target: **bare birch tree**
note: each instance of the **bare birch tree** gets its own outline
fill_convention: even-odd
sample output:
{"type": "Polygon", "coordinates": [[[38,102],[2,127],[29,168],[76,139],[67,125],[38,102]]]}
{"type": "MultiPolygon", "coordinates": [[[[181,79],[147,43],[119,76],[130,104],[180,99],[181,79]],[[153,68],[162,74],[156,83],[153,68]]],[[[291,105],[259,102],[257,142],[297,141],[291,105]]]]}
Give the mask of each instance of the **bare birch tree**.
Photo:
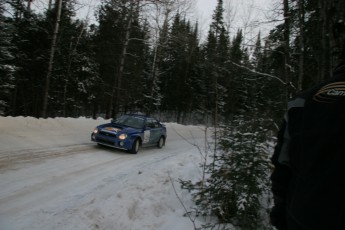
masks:
{"type": "Polygon", "coordinates": [[[163,36],[164,30],[166,30],[173,19],[176,13],[186,16],[193,7],[194,0],[183,0],[179,1],[171,0],[165,0],[161,1],[152,1],[152,4],[148,7],[147,14],[150,19],[151,23],[152,36],[153,37],[152,41],[153,51],[154,51],[151,71],[151,86],[150,95],[147,95],[153,100],[157,101],[153,103],[159,106],[159,96],[155,95],[157,90],[158,81],[160,74],[161,74],[159,70],[160,54],[162,49],[168,42],[168,38],[163,36]]]}
{"type": "Polygon", "coordinates": [[[126,31],[124,41],[120,58],[120,65],[117,76],[117,80],[118,81],[114,80],[111,94],[111,100],[109,106],[109,112],[111,113],[111,117],[113,117],[117,115],[120,95],[120,93],[122,86],[122,80],[124,73],[124,69],[127,52],[132,26],[132,22],[135,12],[137,12],[139,7],[139,1],[136,2],[136,3],[132,0],[130,0],[130,7],[129,14],[127,20],[126,31]],[[115,91],[116,91],[115,104],[115,110],[112,108],[114,108],[113,101],[115,95],[115,91]]]}

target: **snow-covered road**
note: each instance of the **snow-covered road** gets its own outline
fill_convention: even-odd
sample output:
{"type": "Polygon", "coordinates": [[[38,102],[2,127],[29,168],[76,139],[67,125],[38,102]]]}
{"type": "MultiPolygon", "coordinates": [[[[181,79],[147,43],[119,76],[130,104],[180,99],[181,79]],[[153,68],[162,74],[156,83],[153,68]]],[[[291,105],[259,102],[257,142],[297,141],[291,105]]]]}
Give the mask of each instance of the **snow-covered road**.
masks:
{"type": "Polygon", "coordinates": [[[134,229],[193,229],[193,224],[188,218],[183,216],[185,212],[178,198],[179,197],[187,208],[192,205],[188,191],[181,190],[177,179],[189,179],[194,180],[200,178],[200,170],[201,156],[197,148],[190,143],[194,143],[201,147],[204,142],[204,128],[196,126],[185,126],[167,123],[168,137],[166,145],[163,149],[151,148],[141,149],[136,156],[123,151],[98,146],[89,141],[90,132],[96,125],[107,122],[101,119],[97,120],[83,118],[75,119],[69,118],[41,119],[18,117],[0,117],[0,230],[41,229],[134,229]],[[174,183],[177,193],[173,188],[174,183]]]}

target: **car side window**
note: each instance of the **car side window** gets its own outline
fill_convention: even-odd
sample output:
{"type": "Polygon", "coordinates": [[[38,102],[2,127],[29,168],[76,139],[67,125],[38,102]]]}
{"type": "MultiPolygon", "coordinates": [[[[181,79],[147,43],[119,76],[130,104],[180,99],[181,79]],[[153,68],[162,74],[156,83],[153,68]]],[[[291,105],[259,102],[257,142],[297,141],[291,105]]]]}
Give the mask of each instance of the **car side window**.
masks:
{"type": "Polygon", "coordinates": [[[146,122],[146,127],[151,128],[155,127],[153,125],[152,119],[148,118],[146,122]]]}
{"type": "Polygon", "coordinates": [[[147,119],[147,121],[146,126],[150,128],[156,128],[160,127],[159,122],[157,120],[151,118],[147,119]]]}
{"type": "Polygon", "coordinates": [[[160,127],[160,123],[156,120],[153,120],[154,127],[156,128],[160,127]]]}

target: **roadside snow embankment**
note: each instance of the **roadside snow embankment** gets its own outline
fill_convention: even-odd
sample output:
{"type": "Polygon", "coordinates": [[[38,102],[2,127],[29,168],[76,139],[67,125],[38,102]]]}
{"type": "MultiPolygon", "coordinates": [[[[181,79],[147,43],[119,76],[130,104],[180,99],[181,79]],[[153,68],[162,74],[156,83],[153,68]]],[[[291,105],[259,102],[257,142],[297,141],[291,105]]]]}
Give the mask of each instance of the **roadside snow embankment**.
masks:
{"type": "Polygon", "coordinates": [[[77,230],[98,229],[107,229],[111,230],[122,229],[145,229],[149,230],[158,229],[193,229],[193,224],[189,219],[183,216],[185,212],[177,196],[177,194],[188,209],[192,204],[190,194],[186,191],[181,189],[176,179],[195,180],[201,177],[199,165],[201,158],[199,151],[191,143],[197,144],[201,147],[204,142],[204,128],[196,126],[184,126],[171,123],[167,123],[168,137],[166,145],[163,149],[151,148],[141,149],[136,156],[123,151],[106,148],[101,148],[90,142],[90,134],[94,127],[107,121],[102,119],[96,120],[84,118],[75,119],[71,118],[39,119],[28,117],[0,117],[0,200],[0,230],[39,229],[73,229],[77,230]],[[176,195],[172,185],[171,179],[178,191],[176,195]]]}
{"type": "Polygon", "coordinates": [[[31,117],[0,117],[0,129],[2,132],[0,133],[1,149],[0,151],[7,151],[43,148],[49,148],[88,143],[90,139],[90,135],[94,127],[98,124],[108,122],[100,117],[98,120],[83,118],[76,119],[72,118],[38,119],[31,117]]]}

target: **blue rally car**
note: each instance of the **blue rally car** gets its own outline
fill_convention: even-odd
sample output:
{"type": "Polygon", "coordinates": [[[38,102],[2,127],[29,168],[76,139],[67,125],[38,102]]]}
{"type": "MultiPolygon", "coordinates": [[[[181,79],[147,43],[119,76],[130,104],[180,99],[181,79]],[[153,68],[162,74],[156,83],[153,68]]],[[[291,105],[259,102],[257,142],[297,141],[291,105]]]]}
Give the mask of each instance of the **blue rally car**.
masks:
{"type": "Polygon", "coordinates": [[[167,135],[166,127],[157,120],[151,117],[146,116],[142,115],[131,114],[127,114],[122,116],[115,120],[111,120],[111,123],[104,124],[97,126],[94,130],[91,135],[91,140],[98,143],[98,144],[120,149],[126,150],[134,154],[138,153],[139,147],[154,146],[156,145],[158,148],[162,148],[165,144],[166,139],[167,135]]]}

